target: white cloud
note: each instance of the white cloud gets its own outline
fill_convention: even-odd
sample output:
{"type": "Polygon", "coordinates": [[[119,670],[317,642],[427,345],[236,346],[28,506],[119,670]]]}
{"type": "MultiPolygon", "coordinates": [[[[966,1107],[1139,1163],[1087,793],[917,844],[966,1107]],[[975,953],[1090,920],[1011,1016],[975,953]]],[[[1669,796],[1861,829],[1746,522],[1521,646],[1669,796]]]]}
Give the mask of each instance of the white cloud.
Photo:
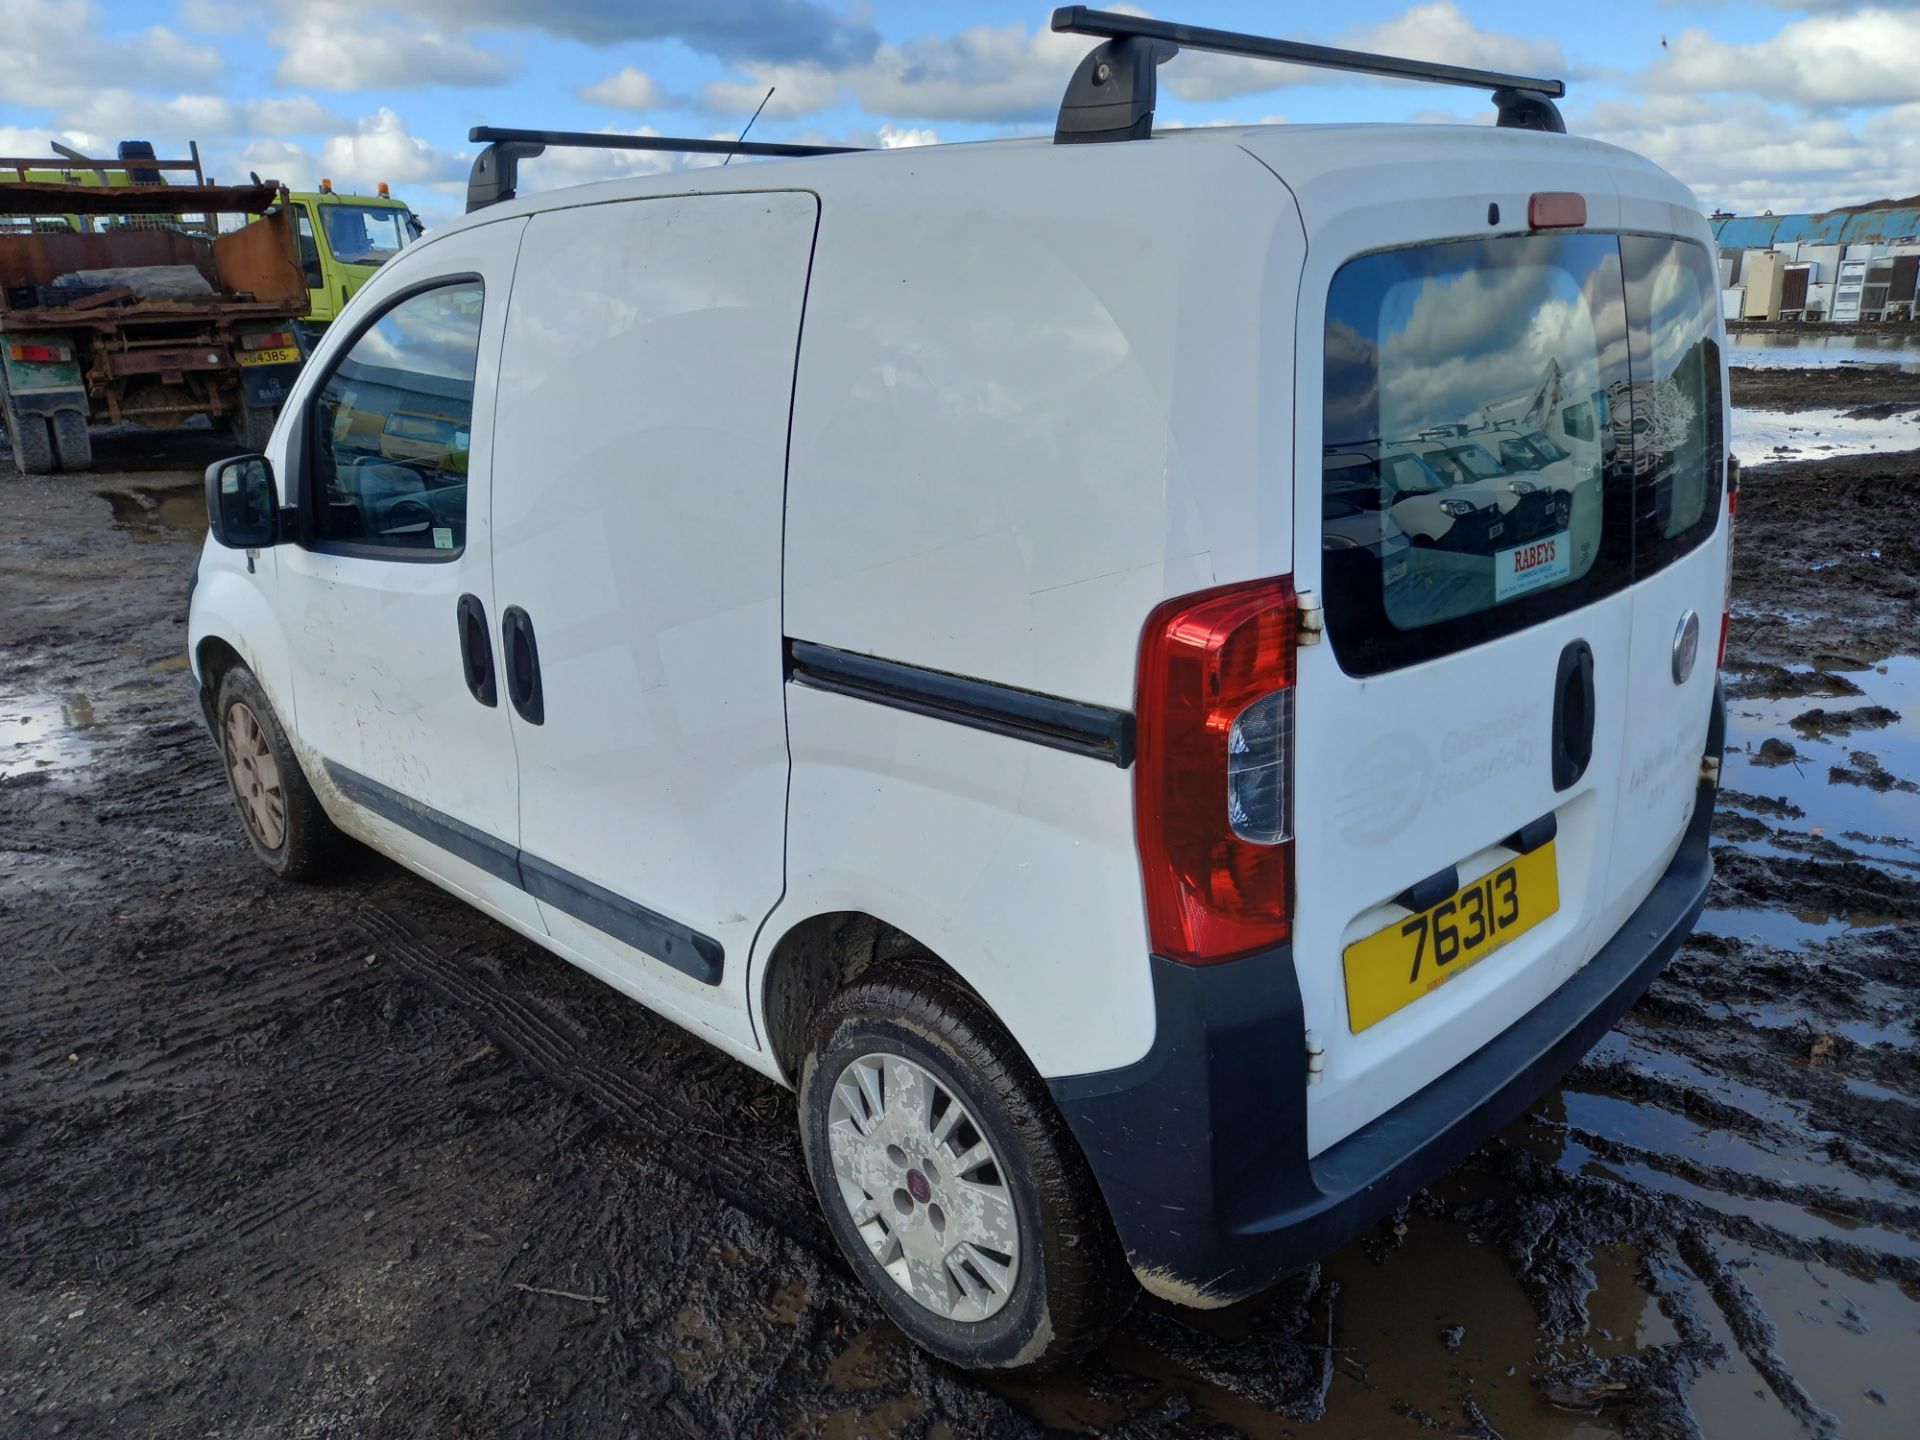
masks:
{"type": "Polygon", "coordinates": [[[577,97],[586,102],[621,109],[645,111],[664,107],[668,102],[663,90],[650,75],[635,67],[629,66],[579,91],[577,97]]]}
{"type": "Polygon", "coordinates": [[[321,154],[322,171],[342,190],[358,187],[369,189],[382,179],[397,185],[427,183],[451,183],[464,180],[470,165],[470,156],[441,149],[411,134],[404,120],[390,108],[382,107],[373,115],[361,119],[354,134],[335,135],[326,141],[321,154]]]}
{"type": "Polygon", "coordinates": [[[786,119],[811,114],[834,106],[840,98],[840,80],[834,73],[816,65],[773,65],[748,67],[753,79],[747,83],[713,82],[703,88],[702,106],[712,113],[748,116],[772,87],[774,92],[763,113],[766,119],[786,119]]]}
{"type": "Polygon", "coordinates": [[[1094,42],[1084,36],[1058,34],[1015,24],[1001,27],[975,25],[950,37],[924,37],[898,45],[882,44],[869,64],[846,72],[845,80],[866,111],[902,118],[1010,123],[1050,121],[1055,115],[1072,70],[1094,42]]]}
{"type": "Polygon", "coordinates": [[[255,133],[278,134],[322,134],[344,129],[349,123],[344,116],[306,96],[296,95],[257,101],[231,101],[215,95],[183,95],[165,99],[118,88],[100,89],[60,112],[61,123],[89,133],[120,137],[166,138],[172,148],[184,150],[186,141],[255,133]]]}
{"type": "Polygon", "coordinates": [[[177,87],[184,82],[210,80],[221,73],[222,61],[214,50],[189,42],[165,27],[155,26],[137,34],[109,36],[102,31],[97,6],[75,0],[0,0],[0,95],[9,106],[56,107],[80,101],[97,88],[104,77],[127,87],[154,84],[177,87]]]}
{"type": "MultiPolygon", "coordinates": [[[[518,194],[530,194],[625,177],[662,173],[675,168],[676,156],[668,152],[551,147],[540,156],[520,163],[518,194]]],[[[603,129],[595,133],[656,136],[661,133],[652,126],[642,126],[623,130],[603,129]]]]}
{"type": "Polygon", "coordinates": [[[938,133],[930,128],[900,128],[889,123],[882,126],[877,135],[879,148],[887,149],[915,147],[940,144],[938,133]]]}
{"type": "Polygon", "coordinates": [[[179,17],[181,23],[191,29],[216,33],[235,33],[243,30],[258,13],[258,8],[235,0],[180,0],[179,17]]]}
{"type": "Polygon", "coordinates": [[[496,84],[516,73],[518,67],[511,59],[479,48],[466,35],[368,15],[352,3],[312,3],[303,6],[271,34],[271,40],[285,49],[274,76],[280,84],[334,91],[422,87],[432,85],[467,86],[496,84]]]}
{"type": "Polygon", "coordinates": [[[1789,23],[1777,35],[1756,44],[1726,43],[1697,28],[1675,36],[1648,76],[1648,89],[1670,93],[1737,92],[1815,108],[1837,108],[1900,103],[1914,98],[1920,87],[1920,14],[1877,7],[1847,14],[1810,17],[1789,23]]]}
{"type": "Polygon", "coordinates": [[[1858,127],[1839,117],[1807,115],[1751,99],[1711,99],[1688,95],[1655,94],[1601,103],[1576,116],[1569,128],[1641,153],[1689,185],[1704,207],[1726,207],[1741,213],[1810,211],[1882,197],[1905,197],[1920,188],[1920,102],[1885,111],[1858,127]]]}
{"type": "MultiPolygon", "coordinates": [[[[1554,78],[1565,74],[1567,65],[1557,42],[1480,29],[1450,0],[1429,0],[1377,25],[1350,30],[1337,42],[1340,48],[1554,78]]],[[[1356,78],[1343,72],[1196,51],[1178,56],[1163,69],[1163,82],[1182,98],[1195,101],[1219,100],[1288,86],[1338,83],[1356,78]]]]}

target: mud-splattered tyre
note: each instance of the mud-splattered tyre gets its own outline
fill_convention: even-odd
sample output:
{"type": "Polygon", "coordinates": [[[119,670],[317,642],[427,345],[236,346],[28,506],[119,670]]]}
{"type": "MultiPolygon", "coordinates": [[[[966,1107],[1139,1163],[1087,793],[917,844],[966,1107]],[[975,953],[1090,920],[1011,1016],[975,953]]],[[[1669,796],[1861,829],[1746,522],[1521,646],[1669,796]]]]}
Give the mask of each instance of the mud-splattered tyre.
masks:
{"type": "Polygon", "coordinates": [[[271,438],[278,412],[275,408],[243,405],[233,412],[230,423],[232,435],[246,454],[263,453],[271,438]]]}
{"type": "Polygon", "coordinates": [[[71,473],[85,472],[91,468],[93,459],[87,416],[75,411],[60,411],[51,417],[50,425],[53,447],[61,470],[71,473]]]}
{"type": "Polygon", "coordinates": [[[215,714],[217,734],[230,788],[247,838],[258,857],[282,879],[301,881],[321,880],[338,868],[347,842],[326,816],[303,773],[275,713],[252,673],[238,664],[221,680],[215,714]]]}
{"type": "Polygon", "coordinates": [[[26,475],[40,475],[53,473],[57,467],[51,432],[46,418],[42,415],[9,413],[5,420],[14,466],[19,473],[26,475]]]}
{"type": "Polygon", "coordinates": [[[920,1346],[955,1365],[976,1369],[1045,1369],[1076,1358],[1101,1342],[1138,1291],[1125,1270],[1094,1180],[1039,1077],[979,1000],[934,968],[914,966],[853,983],[825,1007],[800,1078],[800,1122],[808,1172],[834,1235],[861,1279],[898,1326],[920,1346]]]}

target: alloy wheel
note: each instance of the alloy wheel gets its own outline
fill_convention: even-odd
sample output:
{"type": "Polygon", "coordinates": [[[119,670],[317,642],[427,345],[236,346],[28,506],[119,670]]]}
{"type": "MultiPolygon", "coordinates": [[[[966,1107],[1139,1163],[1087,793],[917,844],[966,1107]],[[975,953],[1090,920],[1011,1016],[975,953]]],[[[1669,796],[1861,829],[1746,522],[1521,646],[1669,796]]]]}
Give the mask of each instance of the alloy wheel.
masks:
{"type": "Polygon", "coordinates": [[[278,850],[286,839],[286,807],[278,766],[257,716],[246,703],[236,701],[228,707],[225,719],[225,747],[232,788],[246,824],[255,839],[268,850],[278,850]]]}
{"type": "Polygon", "coordinates": [[[920,1305],[950,1321],[973,1322],[990,1318],[1007,1303],[1018,1279],[1021,1256],[1020,1226],[1004,1171],[987,1137],[958,1096],[921,1065],[896,1054],[872,1053],[849,1062],[833,1086],[827,1124],[831,1161],[839,1192],[864,1243],[887,1274],[920,1305]]]}

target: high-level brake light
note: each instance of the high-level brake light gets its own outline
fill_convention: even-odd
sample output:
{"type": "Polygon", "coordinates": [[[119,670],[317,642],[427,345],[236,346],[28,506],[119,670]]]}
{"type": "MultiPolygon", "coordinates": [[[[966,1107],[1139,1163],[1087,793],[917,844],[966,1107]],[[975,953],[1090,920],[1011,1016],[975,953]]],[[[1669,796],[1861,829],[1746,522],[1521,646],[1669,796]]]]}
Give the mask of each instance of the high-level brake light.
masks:
{"type": "Polygon", "coordinates": [[[1539,192],[1531,195],[1528,210],[1528,224],[1533,229],[1583,227],[1587,222],[1587,206],[1583,195],[1573,192],[1539,192]]]}
{"type": "Polygon", "coordinates": [[[1292,729],[1298,603],[1289,576],[1206,590],[1163,603],[1148,619],[1141,646],[1136,702],[1137,746],[1135,817],[1151,945],[1156,954],[1187,963],[1209,965],[1284,943],[1290,936],[1292,729]]]}

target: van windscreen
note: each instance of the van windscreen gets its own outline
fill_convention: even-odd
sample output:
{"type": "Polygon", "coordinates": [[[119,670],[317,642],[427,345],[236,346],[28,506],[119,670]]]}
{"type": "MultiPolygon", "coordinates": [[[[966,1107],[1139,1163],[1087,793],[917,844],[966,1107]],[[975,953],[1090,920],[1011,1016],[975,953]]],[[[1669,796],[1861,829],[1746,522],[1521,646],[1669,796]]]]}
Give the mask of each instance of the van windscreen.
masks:
{"type": "Polygon", "coordinates": [[[1435,243],[1360,256],[1340,268],[1329,291],[1326,321],[1323,429],[1326,481],[1352,499],[1356,457],[1378,459],[1377,472],[1406,456],[1442,482],[1433,490],[1382,487],[1367,535],[1348,524],[1322,530],[1327,621],[1343,669],[1373,674],[1471,646],[1592,602],[1625,586],[1635,575],[1635,487],[1644,493],[1639,574],[1706,538],[1718,517],[1719,362],[1699,247],[1672,240],[1580,233],[1435,243]]]}

